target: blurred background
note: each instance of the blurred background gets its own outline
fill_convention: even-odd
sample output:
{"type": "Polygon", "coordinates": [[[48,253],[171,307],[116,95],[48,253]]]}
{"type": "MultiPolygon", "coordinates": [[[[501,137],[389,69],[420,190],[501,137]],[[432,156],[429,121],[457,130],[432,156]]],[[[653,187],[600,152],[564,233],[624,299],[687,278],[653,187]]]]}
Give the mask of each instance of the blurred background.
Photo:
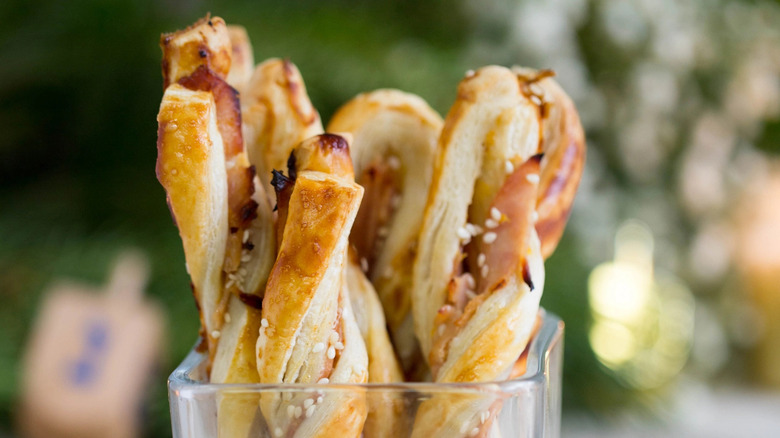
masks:
{"type": "Polygon", "coordinates": [[[547,262],[548,278],[542,304],[566,321],[563,436],[774,436],[780,428],[780,235],[780,2],[765,0],[495,0],[364,2],[304,0],[269,2],[145,0],[60,2],[11,0],[0,5],[0,231],[0,436],[13,436],[19,407],[23,352],[49,283],[62,276],[95,285],[104,284],[116,256],[129,246],[146,252],[151,266],[147,295],[162,307],[168,327],[163,358],[141,412],[144,437],[171,436],[165,380],[196,340],[198,324],[180,241],[154,173],[157,111],[162,93],[159,33],[185,27],[209,11],[248,29],[257,62],[269,57],[288,57],[301,69],[312,100],[325,120],[353,94],[381,87],[393,87],[419,94],[443,115],[454,100],[456,85],[466,70],[493,63],[555,69],[561,84],[576,101],[588,138],[588,163],[568,229],[555,255],[547,262]]]}

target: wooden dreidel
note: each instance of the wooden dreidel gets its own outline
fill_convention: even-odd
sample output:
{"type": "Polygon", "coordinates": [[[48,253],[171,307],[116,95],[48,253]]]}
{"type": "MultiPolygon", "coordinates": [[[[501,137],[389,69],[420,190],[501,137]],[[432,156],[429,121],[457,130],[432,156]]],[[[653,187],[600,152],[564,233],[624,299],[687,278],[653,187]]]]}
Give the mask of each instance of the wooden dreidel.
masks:
{"type": "Polygon", "coordinates": [[[48,437],[135,437],[139,435],[141,406],[152,369],[160,357],[164,325],[163,314],[156,304],[143,300],[143,291],[148,275],[148,265],[145,258],[138,253],[128,252],[119,257],[105,291],[71,283],[58,283],[46,294],[31,335],[24,360],[21,407],[18,425],[22,435],[29,438],[48,437]]]}

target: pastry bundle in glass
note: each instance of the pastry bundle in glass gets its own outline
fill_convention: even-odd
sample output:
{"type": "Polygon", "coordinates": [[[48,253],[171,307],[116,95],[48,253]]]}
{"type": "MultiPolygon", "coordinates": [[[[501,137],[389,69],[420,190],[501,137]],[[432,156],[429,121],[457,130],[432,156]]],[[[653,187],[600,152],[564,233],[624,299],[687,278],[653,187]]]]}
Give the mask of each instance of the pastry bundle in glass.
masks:
{"type": "MultiPolygon", "coordinates": [[[[392,88],[366,92],[343,104],[325,127],[307,95],[301,74],[290,60],[270,59],[256,65],[245,29],[208,16],[184,30],[162,36],[164,92],[159,112],[157,175],[180,234],[201,324],[201,347],[208,357],[207,371],[210,383],[235,383],[325,385],[423,381],[441,383],[497,382],[524,375],[527,349],[541,320],[539,304],[545,281],[544,261],[554,250],[565,226],[585,162],[585,139],[575,106],[548,70],[489,66],[468,72],[454,91],[455,101],[444,119],[420,97],[392,88]]],[[[268,391],[257,400],[225,399],[218,402],[220,436],[247,436],[259,404],[266,430],[274,437],[314,437],[398,436],[399,429],[420,437],[487,436],[499,401],[478,407],[472,398],[426,399],[413,419],[397,417],[393,399],[371,408],[361,391],[334,393],[268,391]]]]}

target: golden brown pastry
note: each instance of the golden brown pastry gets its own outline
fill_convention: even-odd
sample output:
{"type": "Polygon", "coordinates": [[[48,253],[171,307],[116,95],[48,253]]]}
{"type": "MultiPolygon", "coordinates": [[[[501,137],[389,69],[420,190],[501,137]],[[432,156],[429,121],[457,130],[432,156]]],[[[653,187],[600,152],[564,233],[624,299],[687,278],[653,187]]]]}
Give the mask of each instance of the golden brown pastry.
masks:
{"type": "MultiPolygon", "coordinates": [[[[210,381],[216,383],[250,383],[259,381],[254,353],[260,322],[259,306],[275,253],[272,212],[263,188],[256,179],[246,156],[241,130],[241,116],[237,92],[223,80],[230,65],[230,43],[224,21],[217,17],[211,19],[207,17],[188,29],[163,36],[164,73],[168,84],[159,113],[158,177],[166,190],[171,211],[180,230],[194,293],[200,311],[204,338],[209,349],[210,381]]],[[[233,397],[219,399],[219,433],[228,436],[246,436],[254,422],[257,400],[245,400],[233,397]]]]}
{"type": "MultiPolygon", "coordinates": [[[[550,195],[556,191],[549,188],[539,196],[540,174],[562,176],[556,184],[572,191],[577,189],[582,163],[565,165],[568,159],[584,160],[584,139],[578,119],[569,101],[551,93],[540,96],[541,83],[549,83],[548,72],[513,72],[506,68],[492,66],[480,69],[463,80],[458,89],[458,98],[448,114],[439,142],[438,155],[420,237],[419,249],[414,268],[414,311],[416,331],[436,382],[481,382],[501,380],[510,377],[531,336],[544,283],[542,244],[536,231],[537,205],[556,204],[547,214],[551,222],[565,221],[573,197],[550,195]],[[557,152],[563,140],[576,143],[565,159],[557,152]],[[559,112],[553,123],[546,121],[554,111],[559,112]],[[566,130],[566,135],[552,135],[557,128],[566,130]],[[543,161],[547,153],[557,158],[543,161]]],[[[497,407],[483,398],[451,400],[436,397],[420,406],[415,423],[414,436],[474,436],[488,433],[497,407]]],[[[554,248],[560,232],[545,233],[549,248],[554,248]]]]}
{"type": "Polygon", "coordinates": [[[366,188],[366,195],[350,237],[382,302],[395,347],[407,375],[420,378],[426,371],[425,362],[420,353],[414,330],[411,309],[411,274],[424,207],[432,175],[436,144],[443,123],[439,115],[417,96],[399,91],[386,89],[359,95],[340,108],[329,123],[328,130],[332,132],[345,132],[353,135],[351,154],[354,163],[357,182],[366,188]]]}
{"type": "Polygon", "coordinates": [[[181,78],[191,75],[199,66],[204,65],[216,75],[222,77],[226,77],[231,68],[231,43],[224,20],[219,17],[212,17],[208,15],[186,29],[161,35],[160,44],[163,51],[162,73],[164,81],[163,85],[164,89],[181,78]]]}
{"type": "Polygon", "coordinates": [[[262,183],[267,185],[272,177],[272,169],[281,171],[287,168],[287,160],[293,148],[305,139],[324,132],[318,114],[308,97],[303,80],[296,66],[289,61],[278,59],[268,59],[256,67],[247,87],[242,95],[242,107],[244,122],[244,130],[250,162],[254,165],[262,183]]]}
{"type": "Polygon", "coordinates": [[[233,25],[228,25],[227,28],[229,37],[231,44],[231,65],[226,80],[229,84],[239,92],[242,96],[250,80],[255,66],[252,46],[246,30],[243,26],[233,25]]]}
{"type": "MultiPolygon", "coordinates": [[[[261,383],[363,383],[368,380],[367,353],[344,286],[349,232],[364,191],[347,176],[321,171],[337,168],[350,172],[348,145],[342,137],[326,134],[306,141],[295,150],[320,149],[320,154],[301,154],[300,159],[291,160],[290,176],[276,174],[275,183],[277,193],[291,190],[286,198],[279,198],[286,206],[279,205],[279,220],[284,221],[277,259],[270,274],[263,302],[260,333],[257,343],[257,365],[261,383]]],[[[267,393],[262,396],[261,407],[271,433],[276,437],[358,436],[365,420],[366,412],[365,396],[357,391],[350,393],[319,393],[313,390],[311,394],[267,393]]]]}

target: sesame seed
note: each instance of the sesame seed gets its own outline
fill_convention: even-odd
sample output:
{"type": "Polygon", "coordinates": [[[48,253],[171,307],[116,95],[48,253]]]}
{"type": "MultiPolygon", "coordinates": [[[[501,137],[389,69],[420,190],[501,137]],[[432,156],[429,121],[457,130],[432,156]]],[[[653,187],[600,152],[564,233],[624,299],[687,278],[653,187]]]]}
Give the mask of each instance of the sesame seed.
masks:
{"type": "Polygon", "coordinates": [[[235,283],[233,279],[229,279],[225,286],[226,289],[231,289],[235,284],[235,283]]]}
{"type": "Polygon", "coordinates": [[[291,418],[294,416],[294,412],[295,408],[293,405],[288,405],[287,408],[287,415],[290,419],[291,418]]]}
{"type": "Polygon", "coordinates": [[[484,234],[483,239],[484,242],[488,244],[495,242],[495,241],[497,237],[496,233],[491,231],[484,234]]]}
{"type": "Polygon", "coordinates": [[[247,253],[249,252],[243,252],[241,258],[241,262],[245,263],[251,260],[251,254],[247,253]]]}
{"type": "Polygon", "coordinates": [[[476,236],[482,233],[484,231],[483,230],[480,226],[469,223],[467,223],[466,226],[467,229],[472,236],[476,236]]]}
{"type": "Polygon", "coordinates": [[[324,400],[322,396],[318,396],[317,399],[316,403],[319,404],[321,404],[323,401],[324,400]]]}
{"type": "Polygon", "coordinates": [[[391,169],[396,170],[400,168],[401,164],[400,160],[398,157],[394,156],[390,156],[387,161],[388,164],[391,169]]]}
{"type": "Polygon", "coordinates": [[[324,343],[320,342],[319,342],[315,344],[312,350],[312,352],[317,353],[322,351],[326,348],[325,347],[324,343]]]}
{"type": "Polygon", "coordinates": [[[538,212],[537,211],[533,211],[531,215],[531,218],[533,222],[537,222],[539,218],[538,212]]]}
{"type": "Polygon", "coordinates": [[[536,95],[532,95],[531,94],[530,99],[533,103],[537,105],[541,105],[542,103],[541,99],[536,95]]]}
{"type": "Polygon", "coordinates": [[[291,400],[292,396],[292,393],[288,392],[284,392],[282,395],[282,399],[285,401],[287,401],[291,400]]]}
{"type": "Polygon", "coordinates": [[[540,179],[538,174],[528,174],[526,177],[527,181],[534,184],[539,183],[540,179]]]}
{"type": "Polygon", "coordinates": [[[469,425],[467,421],[464,421],[461,426],[460,431],[460,433],[465,433],[468,429],[469,425]]]}
{"type": "Polygon", "coordinates": [[[488,420],[490,415],[488,411],[483,411],[480,415],[480,422],[483,424],[488,420]]]}
{"type": "Polygon", "coordinates": [[[473,437],[479,434],[479,429],[480,428],[476,427],[469,432],[469,436],[472,437],[473,437]]]}
{"type": "Polygon", "coordinates": [[[477,257],[477,264],[480,268],[484,266],[485,265],[486,257],[484,253],[480,253],[477,257]]]}
{"type": "Polygon", "coordinates": [[[336,342],[335,345],[334,344],[336,350],[343,350],[344,348],[344,347],[343,343],[339,342],[336,342]]]}
{"type": "Polygon", "coordinates": [[[487,220],[486,218],[485,224],[486,228],[491,229],[497,228],[499,224],[498,224],[497,220],[491,219],[493,218],[488,218],[487,220]]]}
{"type": "Polygon", "coordinates": [[[242,267],[243,268],[239,268],[238,273],[241,277],[245,277],[247,275],[247,271],[246,269],[242,267]]]}
{"type": "Polygon", "coordinates": [[[226,323],[230,323],[231,321],[231,317],[229,313],[225,313],[224,316],[224,322],[226,323]]]}
{"type": "Polygon", "coordinates": [[[443,335],[443,334],[446,329],[446,328],[445,324],[440,324],[437,330],[438,337],[439,336],[443,335]]]}
{"type": "Polygon", "coordinates": [[[313,405],[306,408],[306,412],[305,416],[308,418],[312,416],[314,412],[315,408],[315,406],[313,405]]]}
{"type": "Polygon", "coordinates": [[[459,227],[457,231],[457,236],[462,240],[469,240],[471,237],[471,233],[466,228],[462,227],[459,227]]]}
{"type": "Polygon", "coordinates": [[[261,321],[261,327],[266,328],[269,326],[268,320],[266,318],[262,318],[261,321]]]}
{"type": "MultiPolygon", "coordinates": [[[[475,75],[475,71],[470,69],[471,70],[467,70],[465,76],[468,78],[473,77],[475,75]]],[[[465,431],[466,430],[462,431],[465,432],[465,431]]]]}
{"type": "Polygon", "coordinates": [[[466,294],[466,295],[470,300],[476,298],[477,295],[476,294],[473,290],[468,289],[467,288],[465,292],[466,294]]]}
{"type": "Polygon", "coordinates": [[[474,277],[469,273],[467,273],[463,276],[466,282],[469,289],[475,289],[476,283],[474,277]]]}
{"type": "Polygon", "coordinates": [[[298,406],[296,406],[294,410],[294,414],[295,418],[300,418],[303,413],[302,407],[298,406]]]}
{"type": "Polygon", "coordinates": [[[211,332],[211,336],[214,338],[219,338],[221,334],[220,331],[216,330],[215,330],[211,332]]]}
{"type": "Polygon", "coordinates": [[[303,404],[304,408],[308,408],[314,404],[314,400],[312,399],[306,399],[303,404]]]}
{"type": "Polygon", "coordinates": [[[244,243],[246,243],[249,239],[250,234],[248,229],[244,231],[242,241],[244,243]]]}
{"type": "Polygon", "coordinates": [[[332,331],[329,336],[329,340],[331,343],[335,343],[339,341],[339,333],[335,331],[332,331]]]}
{"type": "Polygon", "coordinates": [[[281,428],[277,427],[274,430],[274,435],[278,438],[282,436],[283,434],[283,432],[281,428]]]}
{"type": "Polygon", "coordinates": [[[490,212],[491,218],[495,220],[496,221],[500,221],[502,216],[502,214],[499,209],[495,207],[491,207],[490,212]]]}
{"type": "Polygon", "coordinates": [[[366,258],[362,257],[360,260],[360,264],[361,268],[364,273],[368,271],[369,266],[366,258]]]}
{"type": "Polygon", "coordinates": [[[482,277],[486,277],[489,271],[489,266],[487,265],[485,265],[481,267],[481,275],[482,277]]]}
{"type": "Polygon", "coordinates": [[[318,380],[317,384],[327,384],[329,383],[329,379],[327,378],[320,378],[322,379],[318,380]]]}
{"type": "Polygon", "coordinates": [[[327,351],[327,355],[328,359],[334,359],[335,357],[336,351],[334,347],[332,346],[330,346],[327,351]]]}
{"type": "Polygon", "coordinates": [[[512,173],[514,170],[514,166],[511,161],[507,160],[505,163],[505,172],[508,173],[512,173]]]}

